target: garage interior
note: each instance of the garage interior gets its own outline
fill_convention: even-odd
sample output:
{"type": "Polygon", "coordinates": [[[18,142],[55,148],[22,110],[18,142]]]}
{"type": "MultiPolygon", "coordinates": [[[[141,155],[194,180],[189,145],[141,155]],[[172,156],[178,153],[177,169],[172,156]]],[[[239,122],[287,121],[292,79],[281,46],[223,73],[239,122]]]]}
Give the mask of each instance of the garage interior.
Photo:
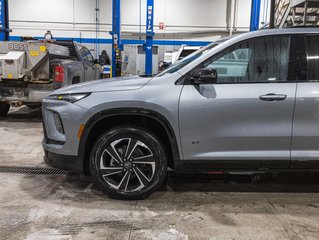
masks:
{"type": "MultiPolygon", "coordinates": [[[[0,239],[29,239],[143,239],[166,240],[177,239],[181,240],[202,239],[218,240],[245,239],[257,240],[280,239],[319,239],[319,173],[314,172],[235,173],[214,172],[199,174],[176,174],[170,171],[164,185],[147,199],[135,201],[120,201],[109,198],[95,186],[87,175],[56,169],[48,166],[44,163],[42,113],[38,104],[26,106],[17,102],[11,105],[8,115],[0,118],[0,239]]],[[[0,48],[5,42],[42,41],[49,32],[51,38],[61,41],[75,41],[86,47],[97,61],[103,60],[101,64],[105,78],[121,76],[142,75],[154,75],[160,72],[165,65],[177,61],[182,51],[191,52],[203,47],[221,38],[266,28],[279,28],[311,24],[317,26],[319,6],[316,1],[258,0],[114,0],[0,0],[1,15],[0,48]]]]}

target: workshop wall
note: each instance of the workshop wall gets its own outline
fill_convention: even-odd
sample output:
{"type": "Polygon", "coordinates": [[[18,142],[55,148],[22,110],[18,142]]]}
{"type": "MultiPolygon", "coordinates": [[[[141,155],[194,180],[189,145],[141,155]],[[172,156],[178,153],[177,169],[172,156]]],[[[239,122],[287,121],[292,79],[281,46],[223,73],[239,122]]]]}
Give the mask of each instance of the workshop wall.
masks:
{"type": "MultiPolygon", "coordinates": [[[[47,30],[51,30],[54,37],[75,38],[85,44],[91,49],[96,49],[96,56],[103,48],[110,52],[110,43],[104,39],[111,39],[110,33],[112,20],[111,15],[112,0],[9,0],[9,9],[10,27],[12,30],[11,36],[43,36],[47,30]],[[103,40],[101,45],[94,42],[96,38],[103,40]],[[100,9],[96,18],[96,8],[100,9]]],[[[177,43],[167,42],[162,42],[165,50],[170,49],[174,50],[179,48],[180,44],[186,44],[190,41],[195,41],[200,45],[206,42],[210,42],[223,36],[229,35],[230,28],[234,30],[233,33],[245,32],[249,30],[251,0],[155,0],[154,10],[156,39],[163,40],[175,40],[180,41],[177,43]],[[159,28],[160,23],[164,23],[164,29],[159,28]],[[236,20],[230,22],[231,17],[236,20]]],[[[146,0],[121,0],[122,7],[121,10],[123,39],[134,40],[141,38],[144,39],[146,11],[146,0]],[[140,22],[142,22],[141,33],[140,35],[140,22]]],[[[268,9],[268,0],[262,0],[262,8],[268,9]]],[[[267,17],[262,11],[261,22],[267,17]]]]}

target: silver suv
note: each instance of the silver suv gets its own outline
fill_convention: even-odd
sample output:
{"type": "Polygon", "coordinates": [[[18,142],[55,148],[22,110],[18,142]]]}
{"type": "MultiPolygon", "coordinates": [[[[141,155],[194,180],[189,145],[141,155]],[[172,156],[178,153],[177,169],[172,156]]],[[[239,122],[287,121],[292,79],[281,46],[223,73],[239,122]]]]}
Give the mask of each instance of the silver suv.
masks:
{"type": "Polygon", "coordinates": [[[319,168],[319,30],[315,28],[290,28],[292,29],[266,30],[244,34],[214,43],[190,55],[153,78],[127,77],[83,83],[61,89],[53,93],[43,101],[44,131],[45,135],[43,145],[46,155],[46,162],[53,166],[83,173],[90,173],[95,183],[111,197],[122,199],[140,199],[146,197],[162,184],[166,177],[168,168],[177,171],[244,171],[302,169],[312,169],[319,168]]]}

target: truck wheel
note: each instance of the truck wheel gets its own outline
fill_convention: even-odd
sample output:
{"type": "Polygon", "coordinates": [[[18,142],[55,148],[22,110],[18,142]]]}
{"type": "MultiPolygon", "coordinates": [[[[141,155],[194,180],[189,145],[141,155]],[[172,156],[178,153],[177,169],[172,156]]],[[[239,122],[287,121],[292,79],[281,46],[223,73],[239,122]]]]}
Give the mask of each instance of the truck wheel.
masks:
{"type": "Polygon", "coordinates": [[[151,132],[143,128],[131,126],[120,126],[105,132],[95,143],[91,152],[90,159],[90,172],[95,184],[111,198],[129,200],[134,200],[146,198],[162,185],[167,175],[167,156],[163,146],[159,139],[151,132]]]}
{"type": "Polygon", "coordinates": [[[9,104],[4,102],[0,102],[0,117],[4,117],[7,116],[8,112],[9,112],[10,106],[9,104]]]}
{"type": "Polygon", "coordinates": [[[72,81],[72,85],[75,84],[81,83],[80,82],[80,77],[73,77],[72,81]]]}

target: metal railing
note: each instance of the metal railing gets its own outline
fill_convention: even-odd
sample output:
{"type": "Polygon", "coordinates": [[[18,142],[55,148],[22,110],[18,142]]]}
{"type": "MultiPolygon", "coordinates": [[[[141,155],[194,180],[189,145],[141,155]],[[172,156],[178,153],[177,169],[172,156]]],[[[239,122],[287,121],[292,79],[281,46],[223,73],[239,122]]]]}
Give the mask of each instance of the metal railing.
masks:
{"type": "Polygon", "coordinates": [[[275,27],[281,28],[285,27],[304,26],[319,26],[319,0],[278,0],[275,7],[275,27]]]}

